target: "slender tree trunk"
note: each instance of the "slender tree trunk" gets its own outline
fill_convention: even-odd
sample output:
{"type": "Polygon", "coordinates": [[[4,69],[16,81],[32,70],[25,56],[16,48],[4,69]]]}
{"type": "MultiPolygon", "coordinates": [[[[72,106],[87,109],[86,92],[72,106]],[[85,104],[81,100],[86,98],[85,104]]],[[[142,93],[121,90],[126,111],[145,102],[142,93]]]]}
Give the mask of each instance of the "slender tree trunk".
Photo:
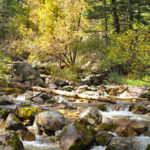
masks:
{"type": "Polygon", "coordinates": [[[107,5],[106,0],[103,0],[104,7],[105,11],[104,14],[105,12],[105,33],[106,31],[105,36],[107,37],[108,28],[107,15],[107,5]]]}
{"type": "Polygon", "coordinates": [[[133,29],[133,25],[132,27],[134,19],[134,18],[132,6],[133,4],[133,0],[130,0],[129,3],[129,17],[130,15],[129,20],[129,28],[132,29],[133,29]]]}
{"type": "Polygon", "coordinates": [[[112,0],[113,8],[114,21],[115,29],[116,27],[116,32],[119,33],[120,32],[120,28],[119,17],[117,13],[117,9],[116,0],[112,0]]]}

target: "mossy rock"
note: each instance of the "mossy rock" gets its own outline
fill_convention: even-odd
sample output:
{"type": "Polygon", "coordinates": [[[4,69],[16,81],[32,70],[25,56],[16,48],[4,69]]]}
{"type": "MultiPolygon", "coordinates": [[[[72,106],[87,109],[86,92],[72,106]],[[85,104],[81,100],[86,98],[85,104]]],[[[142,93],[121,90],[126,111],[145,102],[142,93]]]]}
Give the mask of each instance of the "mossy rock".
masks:
{"type": "Polygon", "coordinates": [[[21,106],[23,107],[27,107],[31,106],[31,103],[22,103],[21,106]]]}
{"type": "Polygon", "coordinates": [[[118,149],[117,149],[115,145],[110,145],[104,150],[120,150],[118,149]]]}
{"type": "Polygon", "coordinates": [[[102,111],[106,111],[107,109],[107,108],[106,104],[100,104],[99,106],[98,104],[98,109],[102,111]]]}
{"type": "Polygon", "coordinates": [[[10,112],[5,110],[0,110],[0,119],[4,119],[5,120],[10,112]]]}
{"type": "Polygon", "coordinates": [[[45,102],[52,103],[56,103],[56,100],[48,100],[45,102]]]}
{"type": "Polygon", "coordinates": [[[103,131],[101,132],[100,132],[96,135],[95,139],[97,144],[99,145],[106,146],[109,144],[112,139],[113,135],[107,132],[103,131]]]}
{"type": "Polygon", "coordinates": [[[138,105],[134,106],[134,108],[132,110],[133,113],[139,114],[143,114],[150,113],[150,109],[142,105],[138,105]]]}
{"type": "Polygon", "coordinates": [[[146,149],[146,150],[150,150],[150,144],[149,144],[146,149]]]}
{"type": "Polygon", "coordinates": [[[8,95],[14,94],[15,93],[17,95],[23,94],[25,91],[26,90],[16,88],[12,88],[6,87],[5,89],[4,87],[4,92],[8,95]]]}
{"type": "Polygon", "coordinates": [[[10,150],[24,150],[24,148],[22,142],[20,140],[19,135],[15,132],[9,132],[11,133],[7,133],[3,135],[0,135],[0,149],[7,149],[8,148],[10,150]]]}
{"type": "Polygon", "coordinates": [[[117,125],[112,123],[101,123],[98,127],[98,131],[114,131],[117,127],[117,125]]]}
{"type": "Polygon", "coordinates": [[[20,118],[26,118],[24,119],[35,117],[35,115],[43,111],[35,107],[25,107],[23,108],[17,108],[16,113],[16,115],[20,118]]]}
{"type": "Polygon", "coordinates": [[[60,142],[61,148],[63,150],[81,150],[85,149],[92,143],[95,132],[94,133],[94,128],[91,126],[88,127],[83,124],[82,124],[77,121],[76,121],[73,123],[69,124],[67,128],[65,130],[62,137],[61,138],[60,142]],[[70,140],[69,144],[68,141],[68,140],[70,140]]]}

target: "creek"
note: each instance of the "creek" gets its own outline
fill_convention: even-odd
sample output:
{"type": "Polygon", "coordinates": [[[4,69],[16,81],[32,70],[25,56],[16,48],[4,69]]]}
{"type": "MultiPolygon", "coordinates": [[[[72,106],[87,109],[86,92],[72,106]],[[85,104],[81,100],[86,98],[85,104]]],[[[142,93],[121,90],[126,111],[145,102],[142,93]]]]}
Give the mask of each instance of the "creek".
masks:
{"type": "MultiPolygon", "coordinates": [[[[100,111],[100,112],[102,116],[102,123],[108,122],[108,120],[112,120],[113,121],[118,119],[122,117],[128,117],[132,120],[140,121],[148,126],[150,132],[150,116],[148,115],[136,114],[129,111],[129,106],[132,102],[133,96],[130,102],[130,97],[126,96],[128,91],[124,91],[124,92],[119,95],[121,96],[116,96],[116,98],[121,99],[128,99],[128,101],[121,100],[116,100],[118,107],[114,108],[112,104],[108,104],[107,107],[106,111],[100,111]],[[119,106],[123,106],[122,105],[124,106],[120,109],[119,106]]],[[[35,136],[35,141],[25,141],[21,139],[26,150],[59,150],[59,141],[55,142],[47,142],[49,138],[52,138],[50,136],[46,137],[39,135],[37,131],[36,133],[37,128],[38,128],[36,123],[34,122],[32,126],[28,126],[29,131],[30,130],[34,130],[35,136]]],[[[78,118],[78,113],[79,115],[80,110],[79,108],[91,106],[95,106],[102,103],[89,103],[85,100],[71,100],[68,98],[60,96],[55,96],[55,98],[59,104],[60,103],[64,102],[69,104],[68,105],[73,107],[74,106],[78,107],[78,109],[69,109],[65,110],[58,108],[53,108],[54,110],[65,111],[65,117],[68,116],[68,118],[78,118]],[[67,114],[67,110],[69,113],[71,114],[67,114]]],[[[116,139],[119,138],[124,138],[125,140],[129,140],[134,141],[131,143],[134,143],[136,147],[136,150],[146,150],[146,148],[150,142],[150,137],[144,135],[128,137],[121,137],[117,136],[117,134],[112,133],[116,139]]],[[[15,105],[11,106],[4,106],[13,109],[15,109],[17,105],[21,105],[23,103],[29,103],[33,107],[38,107],[40,106],[36,104],[35,104],[27,99],[26,96],[32,91],[27,91],[23,94],[19,95],[16,97],[14,97],[14,101],[16,105],[15,105]]],[[[89,150],[105,150],[107,146],[100,146],[96,145],[98,146],[94,146],[89,150]]],[[[43,104],[41,104],[40,107],[44,108],[45,110],[49,110],[49,107],[47,107],[43,104]]],[[[102,95],[107,98],[109,96],[106,92],[102,95]]],[[[39,92],[34,92],[34,96],[39,94],[39,92]]]]}

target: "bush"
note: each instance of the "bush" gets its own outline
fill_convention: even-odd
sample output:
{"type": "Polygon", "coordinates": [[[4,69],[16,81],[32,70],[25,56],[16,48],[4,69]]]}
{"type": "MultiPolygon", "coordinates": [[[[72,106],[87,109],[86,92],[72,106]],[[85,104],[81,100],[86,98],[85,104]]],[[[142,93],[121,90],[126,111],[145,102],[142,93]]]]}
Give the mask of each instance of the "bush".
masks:
{"type": "Polygon", "coordinates": [[[122,74],[117,71],[112,71],[112,73],[111,71],[105,79],[104,78],[104,83],[109,84],[113,83],[118,84],[124,84],[124,78],[122,74]]]}

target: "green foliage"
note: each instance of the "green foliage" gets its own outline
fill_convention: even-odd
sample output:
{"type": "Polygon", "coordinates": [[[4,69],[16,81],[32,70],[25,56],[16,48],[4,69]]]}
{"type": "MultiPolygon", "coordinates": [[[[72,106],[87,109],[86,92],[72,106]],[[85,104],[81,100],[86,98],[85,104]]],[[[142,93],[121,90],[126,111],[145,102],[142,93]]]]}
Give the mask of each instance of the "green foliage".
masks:
{"type": "Polygon", "coordinates": [[[77,81],[79,77],[79,75],[77,71],[72,68],[61,69],[58,65],[54,65],[50,64],[47,66],[47,72],[48,70],[49,74],[51,74],[53,79],[58,79],[56,78],[63,79],[64,79],[72,81],[77,81]]]}
{"type": "Polygon", "coordinates": [[[104,82],[107,84],[115,83],[118,84],[123,84],[124,82],[124,78],[122,74],[117,71],[113,71],[112,73],[111,71],[105,79],[104,82]]]}

